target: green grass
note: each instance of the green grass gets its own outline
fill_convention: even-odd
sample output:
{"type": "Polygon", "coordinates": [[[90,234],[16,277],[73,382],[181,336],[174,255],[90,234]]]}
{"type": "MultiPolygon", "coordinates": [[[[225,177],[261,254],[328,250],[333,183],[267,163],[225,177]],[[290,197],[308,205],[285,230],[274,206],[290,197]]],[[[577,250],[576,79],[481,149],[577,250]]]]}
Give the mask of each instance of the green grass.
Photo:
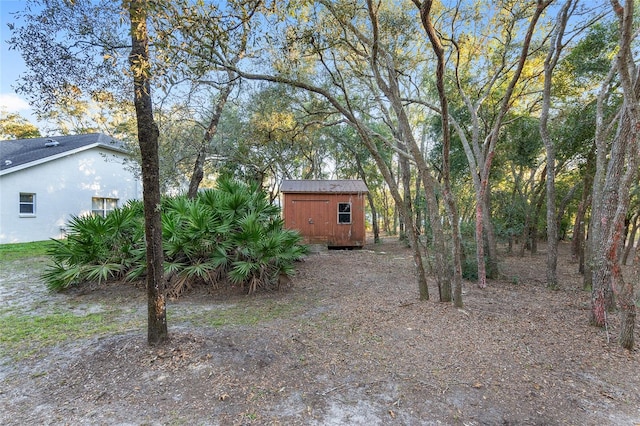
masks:
{"type": "Polygon", "coordinates": [[[29,356],[40,349],[63,343],[72,339],[76,340],[114,332],[120,332],[133,328],[142,328],[143,324],[134,320],[127,322],[118,319],[114,312],[109,312],[108,316],[103,313],[92,313],[84,315],[77,315],[67,312],[55,312],[40,316],[35,316],[22,313],[4,312],[0,317],[0,356],[7,356],[15,360],[29,356]]]}
{"type": "Polygon", "coordinates": [[[11,261],[21,259],[44,256],[47,254],[47,250],[51,244],[51,241],[47,240],[43,241],[24,243],[4,244],[0,245],[0,261],[11,261]]]}

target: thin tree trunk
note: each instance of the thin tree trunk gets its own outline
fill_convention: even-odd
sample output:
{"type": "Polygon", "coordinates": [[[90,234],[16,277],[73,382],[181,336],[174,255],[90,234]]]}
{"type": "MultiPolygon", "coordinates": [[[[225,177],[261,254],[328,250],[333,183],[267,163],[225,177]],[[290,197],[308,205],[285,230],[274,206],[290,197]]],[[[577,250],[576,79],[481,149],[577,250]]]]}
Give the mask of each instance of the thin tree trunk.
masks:
{"type": "MultiPolygon", "coordinates": [[[[403,197],[406,211],[413,211],[413,207],[411,191],[411,169],[408,158],[400,156],[399,161],[401,181],[402,181],[403,197]]],[[[406,218],[401,218],[400,225],[401,223],[400,232],[400,240],[405,241],[410,245],[412,240],[407,234],[414,231],[406,222],[406,218]]],[[[398,148],[402,151],[406,151],[405,145],[399,142],[398,143],[398,148]]],[[[412,216],[411,220],[416,228],[415,232],[418,232],[418,224],[414,223],[414,219],[412,216]]],[[[398,141],[402,140],[398,138],[398,141]]]]}
{"type": "MultiPolygon", "coordinates": [[[[414,199],[415,223],[420,234],[424,236],[426,242],[426,226],[423,226],[423,214],[424,202],[422,202],[421,185],[421,179],[415,179],[414,199]]],[[[424,222],[426,223],[426,219],[424,222]]]]}
{"type": "Polygon", "coordinates": [[[540,133],[545,147],[546,159],[546,195],[547,207],[546,211],[547,233],[547,266],[546,275],[548,288],[554,289],[558,288],[557,269],[558,239],[558,229],[555,180],[556,168],[556,147],[549,134],[548,127],[548,121],[551,104],[552,75],[557,64],[564,46],[562,41],[567,23],[574,5],[574,0],[567,0],[563,5],[558,16],[556,29],[544,65],[544,77],[543,100],[540,122],[540,133]]]}
{"type": "MultiPolygon", "coordinates": [[[[193,200],[197,195],[200,184],[204,177],[204,166],[211,141],[217,132],[220,119],[225,105],[229,96],[233,89],[233,85],[230,81],[222,90],[219,95],[215,108],[202,140],[200,144],[200,148],[197,154],[196,159],[191,177],[187,196],[193,200]]],[[[233,77],[232,73],[228,72],[230,79],[233,77]]]]}
{"type": "Polygon", "coordinates": [[[412,128],[402,101],[393,58],[383,50],[378,40],[378,30],[377,15],[371,0],[367,0],[367,4],[373,32],[371,66],[378,86],[390,102],[397,119],[402,140],[408,148],[415,163],[425,191],[427,211],[433,235],[432,239],[435,276],[441,296],[441,301],[451,301],[451,278],[453,271],[448,266],[448,262],[445,250],[444,237],[438,209],[438,204],[435,194],[436,184],[413,133],[412,128]],[[381,68],[387,76],[386,81],[382,76],[381,68]]]}
{"type": "Polygon", "coordinates": [[[486,269],[487,278],[496,279],[499,275],[497,244],[497,240],[495,235],[495,231],[492,220],[491,207],[491,187],[488,185],[484,196],[485,204],[483,211],[484,230],[486,239],[486,260],[487,264],[486,269]]]}
{"type": "MultiPolygon", "coordinates": [[[[397,233],[400,241],[405,240],[405,232],[404,219],[402,214],[399,212],[404,209],[404,205],[402,206],[396,206],[396,209],[394,217],[394,227],[395,233],[397,233]]],[[[394,182],[399,188],[402,181],[402,173],[400,163],[400,158],[398,161],[396,179],[394,182]]]]}
{"type": "Polygon", "coordinates": [[[395,213],[395,209],[390,215],[391,208],[390,204],[388,200],[388,193],[385,187],[383,190],[383,212],[382,216],[383,222],[383,229],[387,235],[393,235],[392,228],[391,228],[393,221],[393,216],[395,213]]]}
{"type": "MultiPolygon", "coordinates": [[[[380,243],[380,236],[378,220],[378,215],[377,210],[375,206],[374,198],[371,189],[367,193],[367,198],[369,205],[372,217],[372,229],[374,236],[374,243],[376,244],[380,243]]],[[[368,188],[366,174],[360,160],[356,154],[355,159],[358,174],[363,181],[368,188]]]]}
{"type": "MultiPolygon", "coordinates": [[[[451,298],[456,307],[463,308],[462,291],[462,249],[456,202],[451,188],[450,171],[450,140],[449,121],[448,102],[444,85],[444,68],[445,64],[444,51],[440,38],[433,25],[430,14],[433,3],[426,0],[422,5],[418,4],[422,22],[438,60],[436,72],[438,90],[441,112],[441,119],[443,130],[443,146],[442,150],[443,168],[442,172],[443,178],[443,194],[451,228],[453,240],[453,278],[451,298]]],[[[442,294],[440,299],[445,301],[442,294]]]]}
{"type": "Polygon", "coordinates": [[[587,290],[591,290],[591,274],[586,274],[586,255],[585,251],[588,245],[586,239],[587,238],[586,231],[587,227],[585,225],[587,222],[586,214],[588,209],[592,204],[591,193],[590,189],[593,185],[594,170],[593,165],[595,150],[595,145],[590,151],[587,157],[587,161],[585,169],[585,177],[583,181],[582,196],[577,211],[573,229],[572,254],[578,262],[578,272],[583,274],[583,289],[587,290]]]}
{"type": "Polygon", "coordinates": [[[585,274],[585,247],[586,243],[585,238],[585,219],[586,209],[589,203],[588,197],[581,201],[577,210],[576,216],[573,228],[573,238],[571,246],[573,259],[578,262],[578,272],[581,274],[585,274]]]}
{"type": "Polygon", "coordinates": [[[546,145],[547,167],[546,194],[547,207],[546,211],[547,233],[547,265],[546,269],[547,287],[554,289],[558,289],[557,268],[558,244],[558,228],[556,204],[555,177],[555,147],[549,137],[549,141],[546,145]]]}
{"type": "MultiPolygon", "coordinates": [[[[539,237],[538,226],[539,220],[545,199],[544,194],[536,194],[537,200],[534,212],[534,215],[531,226],[532,250],[532,254],[537,254],[538,241],[539,237]]],[[[555,214],[552,221],[556,224],[556,217],[555,214]]],[[[557,239],[557,230],[556,232],[556,241],[557,239]]],[[[556,225],[556,231],[557,229],[557,223],[556,225]]],[[[557,240],[556,242],[556,248],[557,246],[557,240]]],[[[557,253],[557,247],[556,250],[557,253]]]]}
{"type": "Polygon", "coordinates": [[[626,349],[632,349],[634,344],[634,332],[636,312],[633,284],[631,280],[624,281],[620,261],[623,244],[624,221],[628,213],[630,197],[630,187],[638,172],[640,113],[638,106],[638,97],[640,93],[640,79],[631,48],[635,32],[633,28],[634,3],[630,0],[623,7],[614,0],[612,4],[619,19],[620,27],[620,46],[615,62],[624,97],[618,118],[617,132],[611,143],[605,170],[600,172],[604,175],[602,189],[599,194],[598,207],[593,214],[593,222],[601,224],[598,244],[595,243],[592,303],[592,321],[598,325],[606,324],[606,318],[602,318],[606,307],[606,294],[609,290],[617,296],[616,300],[620,311],[620,331],[617,342],[626,349]]]}
{"type": "MultiPolygon", "coordinates": [[[[484,202],[483,197],[483,191],[476,192],[476,214],[475,229],[476,251],[476,256],[478,275],[478,287],[482,289],[486,287],[486,280],[487,276],[486,269],[484,247],[483,214],[483,206],[484,202]]],[[[483,182],[485,185],[487,182],[483,182]]]]}
{"type": "Polygon", "coordinates": [[[638,228],[638,220],[640,217],[640,213],[635,213],[632,219],[631,219],[629,236],[626,240],[626,245],[623,256],[621,261],[622,265],[626,265],[629,255],[634,245],[638,228]]]}
{"type": "Polygon", "coordinates": [[[378,215],[373,196],[370,190],[367,194],[367,196],[370,207],[372,218],[372,229],[374,237],[374,243],[377,244],[381,242],[380,236],[380,232],[378,220],[378,215]]]}
{"type": "Polygon", "coordinates": [[[163,270],[162,224],[160,207],[161,203],[159,177],[159,166],[158,145],[159,131],[154,119],[149,78],[149,44],[146,20],[149,3],[145,0],[132,0],[124,3],[128,8],[131,24],[132,49],[129,58],[132,73],[134,77],[134,101],[137,121],[138,137],[142,161],[143,198],[145,225],[147,276],[146,280],[148,307],[148,343],[153,346],[162,343],[168,339],[166,316],[166,282],[163,270]]]}
{"type": "MultiPolygon", "coordinates": [[[[484,242],[485,226],[491,226],[485,205],[491,168],[495,154],[495,150],[499,137],[504,118],[511,107],[512,97],[516,85],[519,80],[525,65],[529,52],[530,45],[538,20],[551,1],[547,0],[539,0],[536,4],[536,8],[530,19],[529,24],[520,49],[517,65],[513,71],[503,96],[496,116],[484,147],[480,147],[478,135],[480,130],[477,110],[463,90],[461,80],[457,80],[458,90],[472,116],[474,123],[472,131],[474,134],[472,142],[474,147],[470,146],[463,132],[459,132],[470,167],[470,171],[476,194],[476,236],[478,271],[478,287],[486,288],[487,271],[485,264],[484,242]]],[[[497,266],[494,247],[495,237],[488,235],[489,244],[491,267],[497,266]]],[[[419,0],[413,0],[415,4],[419,0]]]]}

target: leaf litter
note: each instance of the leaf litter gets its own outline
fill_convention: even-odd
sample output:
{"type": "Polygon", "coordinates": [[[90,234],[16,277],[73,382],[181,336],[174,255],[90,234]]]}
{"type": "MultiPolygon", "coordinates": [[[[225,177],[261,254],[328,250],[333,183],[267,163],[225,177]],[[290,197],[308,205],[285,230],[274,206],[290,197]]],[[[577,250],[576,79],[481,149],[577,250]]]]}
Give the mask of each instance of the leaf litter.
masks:
{"type": "MultiPolygon", "coordinates": [[[[380,244],[361,250],[328,251],[312,254],[299,264],[290,290],[247,296],[239,292],[195,290],[168,305],[170,340],[161,347],[147,347],[145,330],[130,330],[60,343],[23,360],[4,359],[0,368],[0,424],[61,424],[344,425],[451,425],[640,425],[640,373],[639,350],[626,351],[615,345],[616,317],[611,314],[608,331],[588,326],[589,298],[565,245],[561,247],[559,291],[544,287],[545,252],[520,257],[504,255],[501,267],[509,275],[481,290],[469,281],[464,284],[464,309],[434,301],[419,302],[410,250],[391,237],[380,244]],[[264,312],[275,304],[292,308],[250,324],[203,325],[192,319],[213,311],[241,305],[264,312]]],[[[143,290],[123,285],[104,284],[87,290],[78,289],[52,297],[57,309],[72,303],[89,309],[116,301],[124,315],[145,316],[146,302],[143,290]]],[[[3,269],[1,286],[12,287],[11,268],[3,269]]],[[[36,287],[44,285],[36,279],[19,278],[23,285],[36,287]]],[[[28,310],[23,288],[18,301],[28,310]]],[[[3,298],[11,305],[11,291],[2,291],[3,298]]],[[[437,298],[437,290],[430,281],[432,298],[437,298]]],[[[36,290],[33,297],[47,297],[36,290]]]]}

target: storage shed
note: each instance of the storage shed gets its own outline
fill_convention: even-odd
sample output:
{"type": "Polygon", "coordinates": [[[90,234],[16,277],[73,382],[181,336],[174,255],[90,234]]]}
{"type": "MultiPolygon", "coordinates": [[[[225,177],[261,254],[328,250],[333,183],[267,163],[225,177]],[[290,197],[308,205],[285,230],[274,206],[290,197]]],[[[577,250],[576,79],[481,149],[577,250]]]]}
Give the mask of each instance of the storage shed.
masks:
{"type": "Polygon", "coordinates": [[[304,238],[306,244],[322,244],[328,247],[364,247],[366,238],[365,225],[365,199],[368,189],[362,180],[282,180],[281,191],[283,195],[283,215],[286,228],[298,230],[304,238]]]}

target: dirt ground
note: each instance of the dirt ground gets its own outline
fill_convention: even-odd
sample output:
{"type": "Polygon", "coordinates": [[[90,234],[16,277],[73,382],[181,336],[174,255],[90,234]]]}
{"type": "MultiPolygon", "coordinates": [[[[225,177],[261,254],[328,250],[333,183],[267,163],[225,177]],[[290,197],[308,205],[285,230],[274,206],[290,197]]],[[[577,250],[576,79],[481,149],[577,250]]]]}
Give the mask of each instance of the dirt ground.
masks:
{"type": "MultiPolygon", "coordinates": [[[[232,293],[209,293],[200,289],[168,305],[170,343],[160,348],[147,347],[145,327],[62,343],[19,360],[6,356],[0,366],[0,424],[249,425],[640,425],[640,350],[626,351],[616,346],[616,317],[611,315],[608,330],[588,326],[589,294],[582,291],[576,265],[568,262],[568,246],[561,246],[560,291],[545,289],[545,252],[523,257],[505,256],[501,265],[504,276],[483,290],[465,282],[463,310],[438,302],[437,288],[431,286],[431,301],[419,302],[410,250],[392,238],[380,244],[354,251],[331,251],[312,254],[299,265],[291,290],[251,296],[232,293]],[[259,314],[255,321],[206,323],[206,315],[240,307],[259,314]]],[[[69,307],[90,311],[116,305],[144,323],[146,304],[144,290],[127,285],[107,285],[48,295],[31,271],[19,272],[19,264],[0,271],[3,305],[32,303],[31,310],[69,307]]]]}

